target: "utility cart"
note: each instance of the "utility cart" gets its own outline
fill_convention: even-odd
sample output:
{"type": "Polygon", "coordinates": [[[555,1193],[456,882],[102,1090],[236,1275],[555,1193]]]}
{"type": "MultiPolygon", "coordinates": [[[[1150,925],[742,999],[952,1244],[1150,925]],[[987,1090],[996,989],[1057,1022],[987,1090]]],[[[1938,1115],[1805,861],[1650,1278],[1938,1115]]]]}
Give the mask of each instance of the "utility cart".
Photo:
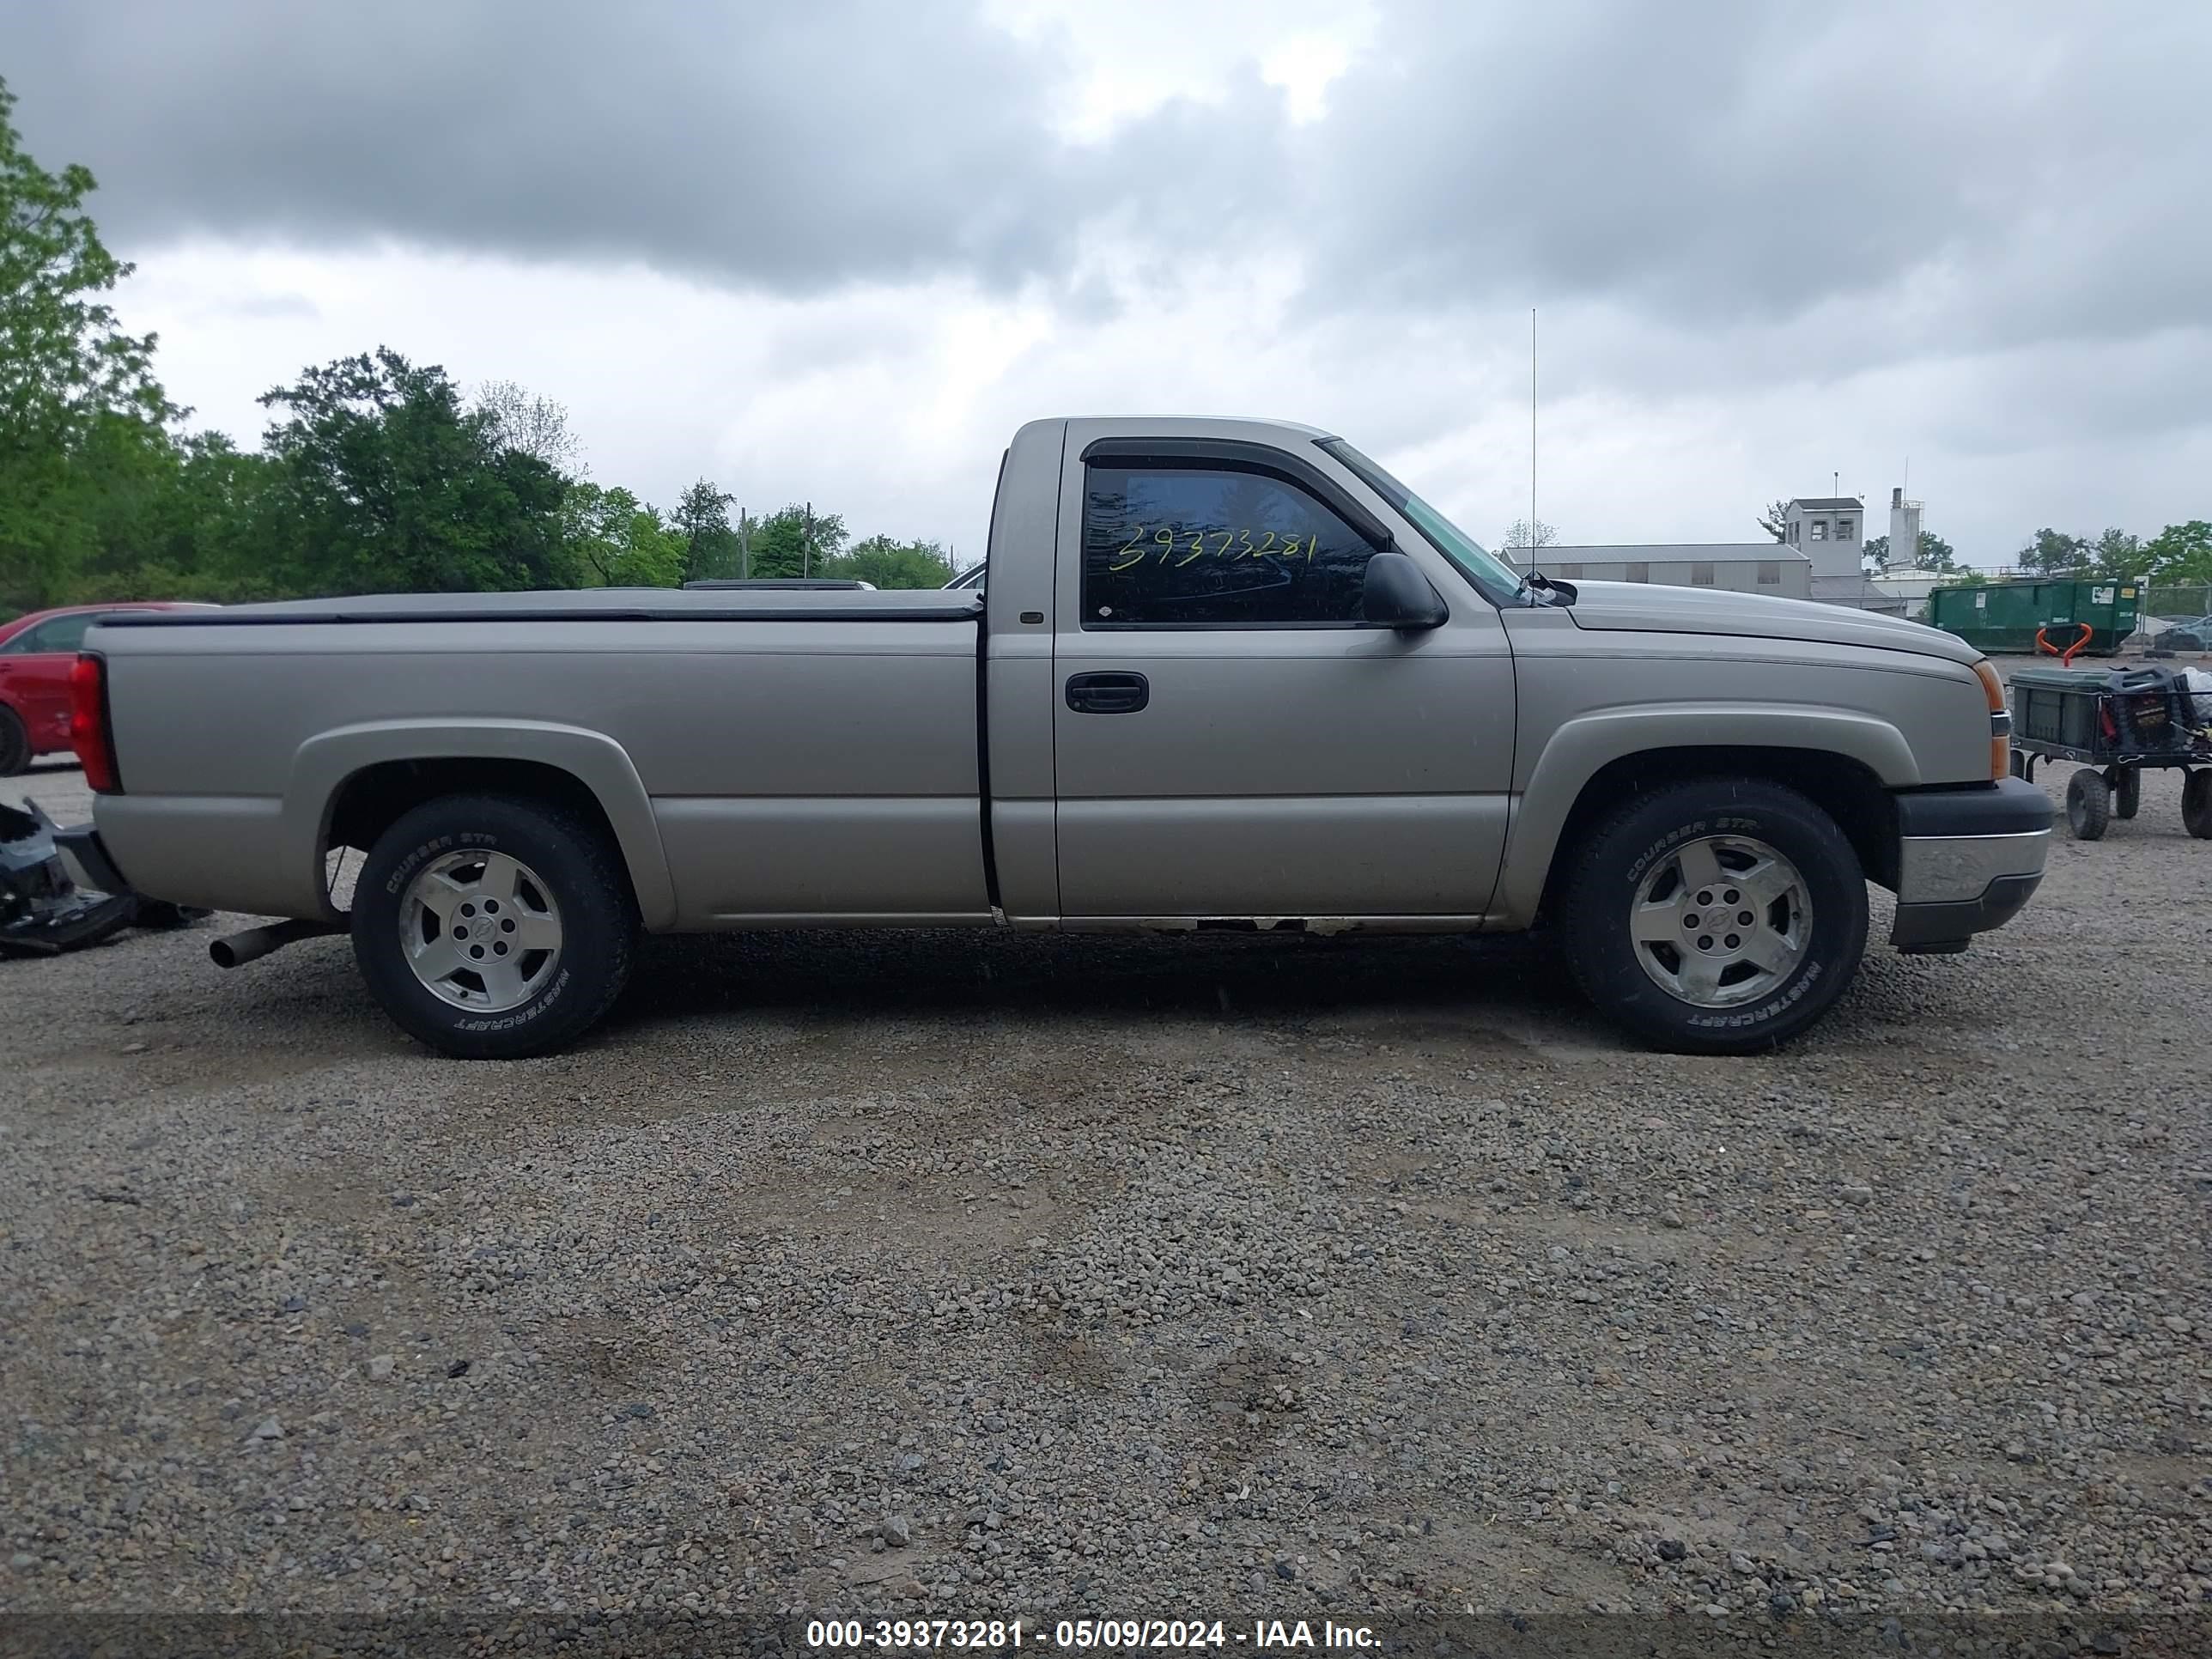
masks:
{"type": "Polygon", "coordinates": [[[2028,669],[2010,676],[2013,726],[2011,767],[2015,775],[2032,781],[2039,761],[2055,757],[2079,763],[2066,789],[2066,814],[2073,837],[2092,842],[2103,836],[2112,817],[2133,818],[2139,806],[2141,771],[2147,766],[2184,769],[2183,819],[2192,837],[2212,839],[2212,691],[2191,691],[2188,671],[2150,666],[2140,669],[2028,669]]]}

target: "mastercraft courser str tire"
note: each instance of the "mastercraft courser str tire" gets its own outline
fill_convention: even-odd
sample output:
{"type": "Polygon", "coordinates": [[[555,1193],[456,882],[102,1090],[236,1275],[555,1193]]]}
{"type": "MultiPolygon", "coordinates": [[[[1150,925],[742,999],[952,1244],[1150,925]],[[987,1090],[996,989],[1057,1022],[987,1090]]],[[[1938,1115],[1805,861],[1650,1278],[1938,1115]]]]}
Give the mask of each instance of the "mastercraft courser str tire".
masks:
{"type": "MultiPolygon", "coordinates": [[[[1718,777],[1685,781],[1641,794],[1608,815],[1572,849],[1559,910],[1560,944],[1577,984],[1598,1011],[1653,1046],[1681,1054],[1730,1054],[1771,1050],[1814,1024],[1848,988],[1863,957],[1868,929],[1868,902],[1863,867],[1849,841],[1824,811],[1798,792],[1768,782],[1718,777]],[[1694,849],[1717,848],[1729,860],[1743,860],[1742,848],[1761,846],[1778,855],[1779,880],[1797,895],[1802,925],[1785,949],[1767,954],[1784,967],[1743,975],[1772,982],[1735,1006],[1703,1006],[1662,988],[1666,968],[1647,968],[1648,938],[1660,932],[1651,893],[1672,882],[1694,849]]],[[[1741,911],[1730,902],[1715,931],[1758,907],[1747,895],[1741,911]]],[[[1693,914],[1685,938],[1694,947],[1706,918],[1693,914]]],[[[1791,900],[1773,900],[1786,921],[1791,900]]],[[[1677,902],[1694,906],[1698,895],[1690,891],[1677,902]]],[[[1736,890],[1712,894],[1717,907],[1736,890]]],[[[1717,948],[1728,936],[1705,935],[1717,948]]]]}
{"type": "Polygon", "coordinates": [[[446,796],[416,807],[395,822],[368,850],[355,890],[349,928],[356,960],[373,995],[405,1031],[443,1053],[465,1059],[510,1059],[540,1054],[575,1040],[611,1007],[629,974],[639,926],[636,905],[618,850],[601,825],[557,803],[496,794],[446,796]],[[532,940],[531,927],[546,929],[557,948],[542,952],[518,952],[510,975],[514,1000],[503,1003],[471,979],[464,952],[484,957],[487,944],[422,943],[442,924],[425,915],[434,906],[446,905],[446,923],[466,934],[472,928],[501,955],[532,940]],[[441,947],[459,968],[441,980],[417,963],[441,947]],[[474,896],[465,923],[459,911],[462,898],[474,896]],[[491,891],[506,895],[505,912],[491,891]]]}

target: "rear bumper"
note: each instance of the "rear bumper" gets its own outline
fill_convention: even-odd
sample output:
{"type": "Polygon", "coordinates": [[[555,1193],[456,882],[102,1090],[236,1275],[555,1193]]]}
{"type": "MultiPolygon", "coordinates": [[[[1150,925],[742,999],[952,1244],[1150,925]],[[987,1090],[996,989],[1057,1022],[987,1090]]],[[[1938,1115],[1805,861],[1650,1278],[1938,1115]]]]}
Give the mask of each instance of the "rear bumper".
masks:
{"type": "Polygon", "coordinates": [[[85,824],[60,829],[55,833],[55,842],[72,877],[80,885],[104,893],[124,896],[131,890],[114,866],[94,825],[85,824]]]}
{"type": "Polygon", "coordinates": [[[1890,941],[1905,953],[1940,953],[1963,950],[1973,934],[2004,925],[2023,908],[2042,878],[2051,837],[2052,807],[2041,788],[2009,777],[1993,785],[1905,793],[1895,796],[1900,831],[1897,914],[1890,941]]]}

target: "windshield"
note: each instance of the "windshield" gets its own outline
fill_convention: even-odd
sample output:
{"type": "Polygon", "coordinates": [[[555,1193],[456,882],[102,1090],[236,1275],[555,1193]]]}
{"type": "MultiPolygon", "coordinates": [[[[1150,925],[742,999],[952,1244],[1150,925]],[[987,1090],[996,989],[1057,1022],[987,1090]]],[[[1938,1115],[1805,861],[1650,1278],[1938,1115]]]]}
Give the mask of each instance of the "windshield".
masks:
{"type": "Polygon", "coordinates": [[[1389,473],[1341,439],[1323,440],[1320,447],[1344,464],[1413,524],[1437,550],[1456,566],[1494,604],[1511,603],[1521,587],[1520,575],[1483,548],[1389,473]]]}

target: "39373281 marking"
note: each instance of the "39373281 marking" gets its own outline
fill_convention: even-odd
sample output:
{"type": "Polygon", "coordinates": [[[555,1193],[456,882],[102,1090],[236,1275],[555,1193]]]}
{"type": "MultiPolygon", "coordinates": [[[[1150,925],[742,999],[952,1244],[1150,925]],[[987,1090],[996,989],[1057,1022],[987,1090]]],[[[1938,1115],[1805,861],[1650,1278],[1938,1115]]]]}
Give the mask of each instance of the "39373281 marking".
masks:
{"type": "Polygon", "coordinates": [[[994,1652],[1023,1648],[1026,1635],[1033,1646],[1035,1632],[1025,1632],[1021,1620],[941,1619],[923,1620],[809,1620],[805,1629],[805,1644],[811,1650],[842,1651],[946,1649],[994,1652]]]}
{"type": "Polygon", "coordinates": [[[1277,531],[1262,529],[1256,533],[1251,529],[1177,524],[1152,529],[1141,524],[1114,550],[1105,568],[1116,573],[1135,567],[1157,552],[1159,562],[1178,568],[1206,556],[1221,559],[1298,558],[1311,564],[1317,550],[1318,535],[1283,538],[1277,531]]]}

